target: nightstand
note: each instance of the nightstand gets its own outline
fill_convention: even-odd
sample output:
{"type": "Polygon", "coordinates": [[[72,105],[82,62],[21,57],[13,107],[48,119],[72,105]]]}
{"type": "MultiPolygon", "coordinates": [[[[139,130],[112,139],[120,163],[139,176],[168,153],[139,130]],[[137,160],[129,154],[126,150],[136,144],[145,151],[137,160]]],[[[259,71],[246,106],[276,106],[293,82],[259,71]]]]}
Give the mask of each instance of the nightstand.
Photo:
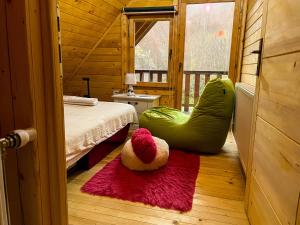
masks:
{"type": "Polygon", "coordinates": [[[118,102],[123,103],[130,104],[134,106],[137,112],[138,116],[143,112],[148,109],[154,107],[159,106],[159,102],[160,96],[158,95],[151,95],[141,94],[137,94],[134,96],[128,96],[127,93],[123,93],[125,94],[117,94],[112,96],[114,102],[118,102]]]}

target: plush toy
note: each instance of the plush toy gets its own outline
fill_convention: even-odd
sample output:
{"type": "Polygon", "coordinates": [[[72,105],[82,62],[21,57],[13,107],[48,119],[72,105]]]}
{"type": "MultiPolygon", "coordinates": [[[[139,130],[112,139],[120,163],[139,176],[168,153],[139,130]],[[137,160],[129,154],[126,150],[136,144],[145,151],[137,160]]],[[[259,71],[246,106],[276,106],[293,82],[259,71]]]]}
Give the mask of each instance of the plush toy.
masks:
{"type": "Polygon", "coordinates": [[[156,137],[153,137],[150,131],[144,128],[136,130],[132,135],[131,140],[128,140],[124,146],[121,153],[121,158],[123,165],[132,170],[137,170],[141,171],[146,170],[154,170],[159,168],[167,163],[169,155],[169,147],[167,143],[163,140],[156,137]]]}

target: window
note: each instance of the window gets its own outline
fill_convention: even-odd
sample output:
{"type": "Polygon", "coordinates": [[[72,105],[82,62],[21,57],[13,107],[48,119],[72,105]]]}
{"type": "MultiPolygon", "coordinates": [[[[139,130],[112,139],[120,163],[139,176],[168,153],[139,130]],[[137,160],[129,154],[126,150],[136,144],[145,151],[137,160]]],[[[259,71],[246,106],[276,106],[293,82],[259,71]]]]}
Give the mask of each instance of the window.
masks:
{"type": "Polygon", "coordinates": [[[156,85],[167,85],[171,75],[170,62],[172,59],[172,48],[171,43],[173,31],[172,28],[172,18],[142,18],[138,17],[140,18],[131,19],[130,26],[130,35],[134,34],[134,37],[130,36],[130,56],[130,60],[132,61],[130,70],[136,73],[138,84],[147,83],[151,86],[152,85],[148,83],[156,83],[156,85]]]}
{"type": "Polygon", "coordinates": [[[191,4],[187,5],[186,12],[185,49],[184,56],[184,70],[182,84],[182,109],[186,112],[191,112],[194,106],[198,102],[205,85],[208,81],[217,77],[224,78],[228,77],[233,24],[235,2],[226,2],[223,3],[191,4]]]}

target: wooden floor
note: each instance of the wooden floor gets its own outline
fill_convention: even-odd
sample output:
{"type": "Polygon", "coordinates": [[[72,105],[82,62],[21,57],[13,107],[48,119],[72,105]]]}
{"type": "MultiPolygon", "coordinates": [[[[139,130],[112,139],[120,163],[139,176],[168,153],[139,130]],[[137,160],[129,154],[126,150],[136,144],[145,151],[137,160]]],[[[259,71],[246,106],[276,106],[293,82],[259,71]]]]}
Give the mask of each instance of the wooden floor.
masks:
{"type": "Polygon", "coordinates": [[[69,176],[68,181],[69,224],[76,225],[90,225],[125,224],[132,225],[155,224],[159,225],[172,224],[178,225],[180,224],[219,225],[231,224],[242,225],[247,225],[249,224],[244,211],[243,200],[245,185],[233,137],[230,133],[221,154],[213,156],[202,155],[200,161],[200,169],[196,184],[196,189],[193,201],[193,209],[187,213],[180,213],[176,211],[163,209],[149,206],[139,203],[135,203],[114,199],[107,197],[93,196],[86,194],[80,192],[80,187],[100,169],[119,154],[121,147],[119,147],[89,171],[81,172],[69,176]]]}

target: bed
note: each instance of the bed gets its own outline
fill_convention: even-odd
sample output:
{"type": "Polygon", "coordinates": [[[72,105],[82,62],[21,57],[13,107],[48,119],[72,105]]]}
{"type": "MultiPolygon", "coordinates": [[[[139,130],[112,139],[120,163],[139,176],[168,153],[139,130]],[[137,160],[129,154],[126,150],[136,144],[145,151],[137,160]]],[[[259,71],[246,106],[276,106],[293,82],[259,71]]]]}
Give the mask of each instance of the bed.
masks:
{"type": "Polygon", "coordinates": [[[74,105],[70,104],[64,104],[65,122],[66,155],[67,169],[76,163],[80,159],[92,150],[96,146],[102,142],[110,138],[129,124],[137,121],[137,114],[135,109],[132,105],[120,103],[99,101],[97,105],[93,106],[74,105]]]}

